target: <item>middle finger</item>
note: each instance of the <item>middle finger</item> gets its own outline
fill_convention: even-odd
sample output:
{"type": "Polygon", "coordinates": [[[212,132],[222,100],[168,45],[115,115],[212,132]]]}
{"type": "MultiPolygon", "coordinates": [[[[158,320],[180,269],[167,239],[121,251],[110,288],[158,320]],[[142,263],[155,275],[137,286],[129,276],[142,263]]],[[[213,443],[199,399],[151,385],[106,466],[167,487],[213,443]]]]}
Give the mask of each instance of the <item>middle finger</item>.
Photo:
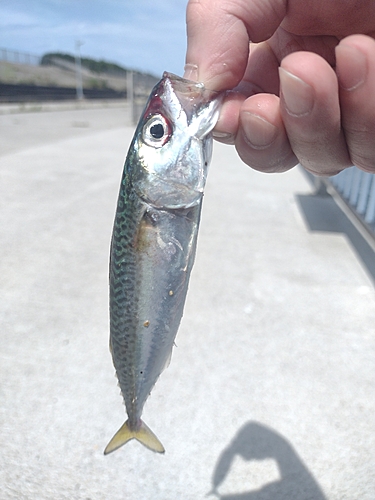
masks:
{"type": "Polygon", "coordinates": [[[300,163],[309,171],[318,175],[334,175],[351,164],[341,125],[341,121],[337,79],[333,70],[325,60],[316,54],[305,52],[296,52],[286,57],[282,62],[280,72],[281,102],[281,113],[291,146],[300,163]]]}

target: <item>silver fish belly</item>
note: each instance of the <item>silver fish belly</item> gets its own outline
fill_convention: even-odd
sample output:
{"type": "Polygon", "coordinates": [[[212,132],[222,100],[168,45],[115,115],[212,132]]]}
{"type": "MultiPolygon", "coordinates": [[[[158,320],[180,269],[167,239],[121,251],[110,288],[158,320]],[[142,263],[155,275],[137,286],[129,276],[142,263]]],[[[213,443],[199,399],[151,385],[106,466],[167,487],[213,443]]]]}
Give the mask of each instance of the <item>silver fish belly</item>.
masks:
{"type": "Polygon", "coordinates": [[[153,90],[138,125],[125,162],[111,244],[110,263],[110,348],[128,418],[106,447],[104,454],[110,453],[132,439],[136,439],[153,451],[164,453],[164,446],[141,419],[144,404],[159,376],[168,363],[183,312],[190,274],[194,260],[203,194],[212,148],[211,132],[217,120],[221,96],[207,90],[203,86],[164,72],[163,78],[153,90]]]}

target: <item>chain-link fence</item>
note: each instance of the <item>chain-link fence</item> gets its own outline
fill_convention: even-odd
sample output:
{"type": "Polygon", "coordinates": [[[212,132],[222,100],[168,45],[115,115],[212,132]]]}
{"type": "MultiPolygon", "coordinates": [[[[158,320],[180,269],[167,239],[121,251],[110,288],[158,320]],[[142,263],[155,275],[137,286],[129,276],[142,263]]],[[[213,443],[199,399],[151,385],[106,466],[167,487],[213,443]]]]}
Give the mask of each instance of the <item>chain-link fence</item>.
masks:
{"type": "MultiPolygon", "coordinates": [[[[99,89],[96,93],[94,88],[87,90],[87,85],[84,85],[84,97],[91,98],[122,98],[126,97],[129,101],[132,114],[132,121],[136,125],[147,101],[149,95],[152,89],[159,79],[151,74],[133,70],[124,69],[121,76],[126,75],[126,80],[119,89],[117,82],[112,89],[113,81],[104,86],[109,88],[99,89]]],[[[76,98],[76,91],[71,88],[64,88],[75,86],[65,84],[60,90],[47,87],[39,82],[34,85],[24,86],[20,86],[18,82],[5,81],[1,82],[0,101],[5,102],[22,102],[40,100],[55,100],[76,98]]],[[[42,62],[42,57],[30,53],[4,48],[0,48],[0,61],[12,63],[39,66],[42,62]]],[[[48,61],[49,65],[55,66],[70,73],[76,72],[76,67],[75,63],[65,61],[61,58],[53,57],[53,53],[48,61]]],[[[112,77],[115,71],[112,71],[107,74],[112,77]]],[[[86,68],[80,72],[90,70],[86,68]]],[[[54,86],[59,87],[58,82],[55,86],[52,82],[54,86]]]]}
{"type": "Polygon", "coordinates": [[[9,49],[5,48],[0,48],[0,60],[9,62],[13,63],[33,65],[39,65],[41,60],[40,56],[33,54],[9,49]]]}

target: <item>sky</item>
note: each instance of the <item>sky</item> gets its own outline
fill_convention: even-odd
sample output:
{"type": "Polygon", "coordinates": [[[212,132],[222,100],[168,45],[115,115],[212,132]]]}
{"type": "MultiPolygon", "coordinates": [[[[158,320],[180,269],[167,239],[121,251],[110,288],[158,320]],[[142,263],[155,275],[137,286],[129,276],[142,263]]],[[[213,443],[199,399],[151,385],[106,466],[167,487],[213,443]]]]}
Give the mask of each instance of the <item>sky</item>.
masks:
{"type": "Polygon", "coordinates": [[[117,63],[125,67],[149,72],[159,77],[166,70],[182,76],[184,64],[186,45],[185,11],[187,0],[0,0],[0,48],[4,48],[39,55],[49,52],[62,52],[74,55],[76,41],[82,42],[81,55],[117,63]]]}

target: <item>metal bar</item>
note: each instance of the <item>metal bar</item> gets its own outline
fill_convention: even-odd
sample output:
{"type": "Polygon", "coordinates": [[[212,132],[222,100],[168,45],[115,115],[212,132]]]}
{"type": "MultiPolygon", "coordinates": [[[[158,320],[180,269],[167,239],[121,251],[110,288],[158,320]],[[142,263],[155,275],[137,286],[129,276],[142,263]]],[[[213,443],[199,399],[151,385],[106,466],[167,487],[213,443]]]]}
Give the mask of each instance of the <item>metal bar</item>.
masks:
{"type": "Polygon", "coordinates": [[[362,176],[362,171],[356,168],[353,171],[352,187],[349,199],[349,203],[354,207],[358,206],[357,205],[359,195],[362,176]]]}
{"type": "Polygon", "coordinates": [[[369,195],[367,207],[365,215],[365,221],[369,224],[371,224],[375,222],[375,182],[374,175],[372,179],[371,189],[369,195]]]}
{"type": "Polygon", "coordinates": [[[351,167],[334,176],[322,178],[321,182],[326,186],[326,190],[335,200],[338,205],[360,232],[375,252],[375,174],[368,173],[360,170],[356,167],[351,167]]]}
{"type": "Polygon", "coordinates": [[[336,186],[339,192],[342,193],[345,183],[345,172],[340,172],[336,177],[336,186]]]}
{"type": "Polygon", "coordinates": [[[342,175],[344,179],[343,188],[342,195],[343,193],[344,198],[349,199],[350,197],[352,185],[353,178],[353,174],[355,169],[354,166],[343,171],[343,175],[342,175]]]}
{"type": "Polygon", "coordinates": [[[348,204],[343,198],[342,196],[332,184],[328,177],[323,180],[327,187],[327,191],[333,198],[339,207],[345,214],[352,223],[360,233],[375,253],[375,234],[374,229],[370,227],[358,213],[351,207],[348,204]]]}
{"type": "Polygon", "coordinates": [[[358,213],[362,215],[365,214],[369,195],[372,178],[372,174],[365,172],[362,177],[362,183],[361,181],[360,191],[357,208],[356,209],[358,213]]]}

